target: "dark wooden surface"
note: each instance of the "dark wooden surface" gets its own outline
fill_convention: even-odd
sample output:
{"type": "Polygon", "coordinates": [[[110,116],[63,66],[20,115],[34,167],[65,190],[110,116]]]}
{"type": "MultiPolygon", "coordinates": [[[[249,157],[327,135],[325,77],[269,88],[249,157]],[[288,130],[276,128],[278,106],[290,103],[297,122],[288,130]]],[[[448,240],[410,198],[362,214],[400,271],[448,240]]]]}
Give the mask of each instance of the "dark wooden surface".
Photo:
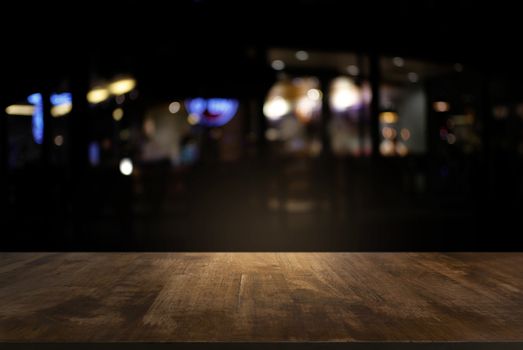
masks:
{"type": "Polygon", "coordinates": [[[516,253],[197,253],[0,253],[0,342],[113,342],[142,341],[146,342],[209,341],[239,342],[266,341],[377,341],[523,341],[523,254],[516,253]]]}

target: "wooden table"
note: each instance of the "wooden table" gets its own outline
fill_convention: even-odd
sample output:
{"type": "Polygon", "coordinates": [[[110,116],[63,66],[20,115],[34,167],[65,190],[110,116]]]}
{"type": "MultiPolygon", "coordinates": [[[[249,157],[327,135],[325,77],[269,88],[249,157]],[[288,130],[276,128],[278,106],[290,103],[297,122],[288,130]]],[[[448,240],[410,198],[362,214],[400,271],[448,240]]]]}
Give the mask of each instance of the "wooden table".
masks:
{"type": "Polygon", "coordinates": [[[0,253],[0,342],[317,342],[490,342],[523,341],[523,254],[517,253],[206,253],[0,253]]]}

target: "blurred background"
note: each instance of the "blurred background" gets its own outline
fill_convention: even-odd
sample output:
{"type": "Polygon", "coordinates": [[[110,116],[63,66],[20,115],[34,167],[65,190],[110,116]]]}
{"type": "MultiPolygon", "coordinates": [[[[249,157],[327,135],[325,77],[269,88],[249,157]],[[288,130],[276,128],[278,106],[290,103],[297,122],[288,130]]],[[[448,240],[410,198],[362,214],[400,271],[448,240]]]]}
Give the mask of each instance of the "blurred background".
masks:
{"type": "Polygon", "coordinates": [[[182,0],[173,4],[132,2],[107,4],[83,1],[69,7],[45,4],[1,5],[6,18],[1,29],[0,132],[1,250],[297,251],[522,250],[521,233],[523,201],[523,55],[520,49],[517,13],[499,2],[437,1],[346,2],[326,0],[232,2],[228,1],[182,0]]]}

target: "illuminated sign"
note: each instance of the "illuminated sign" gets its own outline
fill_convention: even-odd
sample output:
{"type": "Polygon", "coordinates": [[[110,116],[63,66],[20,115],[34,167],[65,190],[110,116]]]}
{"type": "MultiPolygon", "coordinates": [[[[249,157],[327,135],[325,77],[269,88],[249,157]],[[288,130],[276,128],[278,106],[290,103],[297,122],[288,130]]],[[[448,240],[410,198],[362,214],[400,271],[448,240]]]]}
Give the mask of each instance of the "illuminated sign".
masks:
{"type": "Polygon", "coordinates": [[[186,106],[190,117],[193,116],[192,120],[197,121],[194,123],[210,127],[216,127],[224,125],[230,121],[237,112],[239,104],[237,100],[233,99],[217,98],[211,98],[207,99],[201,98],[194,98],[186,101],[186,106]]]}
{"type": "Polygon", "coordinates": [[[71,104],[72,102],[72,98],[71,93],[65,92],[64,93],[56,94],[51,94],[50,99],[52,105],[55,106],[61,105],[64,104],[71,104]]]}
{"type": "Polygon", "coordinates": [[[32,133],[34,141],[38,144],[43,144],[43,135],[44,127],[43,112],[42,95],[39,93],[34,93],[27,98],[28,102],[34,105],[34,109],[32,117],[32,133]]]}
{"type": "MultiPolygon", "coordinates": [[[[32,117],[32,133],[34,141],[38,144],[42,144],[43,142],[44,125],[43,110],[43,101],[42,94],[38,93],[35,93],[27,97],[28,102],[34,105],[34,109],[32,117]]],[[[50,101],[52,106],[57,107],[55,106],[71,105],[72,101],[72,97],[70,93],[65,92],[60,94],[52,94],[50,97],[50,101]]]]}

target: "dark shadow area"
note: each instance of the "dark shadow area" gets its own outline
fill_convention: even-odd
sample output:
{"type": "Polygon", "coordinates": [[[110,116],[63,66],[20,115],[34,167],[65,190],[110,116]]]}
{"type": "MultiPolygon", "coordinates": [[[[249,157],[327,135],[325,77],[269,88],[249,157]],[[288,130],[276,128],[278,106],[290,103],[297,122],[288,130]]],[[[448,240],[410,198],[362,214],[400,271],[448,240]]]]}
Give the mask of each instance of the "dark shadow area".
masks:
{"type": "MultiPolygon", "coordinates": [[[[98,8],[93,4],[80,6],[87,16],[77,21],[49,10],[50,16],[41,19],[36,8],[25,18],[39,38],[33,42],[21,33],[5,34],[0,43],[3,49],[0,128],[2,212],[1,251],[391,251],[517,251],[523,249],[521,214],[523,210],[523,57],[512,37],[521,31],[509,8],[466,1],[419,2],[415,1],[348,3],[332,1],[279,1],[219,2],[185,0],[171,6],[139,6],[131,1],[126,7],[98,8]],[[60,35],[71,30],[70,38],[60,35]],[[503,17],[502,25],[492,24],[503,17]]],[[[18,14],[18,4],[4,8],[18,14]]]]}

